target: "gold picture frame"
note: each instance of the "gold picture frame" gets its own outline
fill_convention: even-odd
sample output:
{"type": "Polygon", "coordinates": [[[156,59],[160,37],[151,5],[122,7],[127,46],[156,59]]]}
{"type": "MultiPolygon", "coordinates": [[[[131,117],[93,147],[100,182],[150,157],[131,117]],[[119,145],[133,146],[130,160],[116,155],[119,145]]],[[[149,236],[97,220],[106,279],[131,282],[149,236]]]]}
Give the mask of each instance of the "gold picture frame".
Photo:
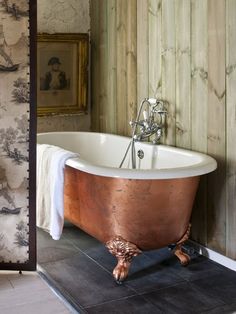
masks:
{"type": "Polygon", "coordinates": [[[88,91],[88,74],[89,46],[89,39],[88,34],[71,34],[59,33],[57,34],[38,34],[37,39],[37,112],[38,116],[48,115],[65,114],[84,113],[87,111],[88,91]]]}

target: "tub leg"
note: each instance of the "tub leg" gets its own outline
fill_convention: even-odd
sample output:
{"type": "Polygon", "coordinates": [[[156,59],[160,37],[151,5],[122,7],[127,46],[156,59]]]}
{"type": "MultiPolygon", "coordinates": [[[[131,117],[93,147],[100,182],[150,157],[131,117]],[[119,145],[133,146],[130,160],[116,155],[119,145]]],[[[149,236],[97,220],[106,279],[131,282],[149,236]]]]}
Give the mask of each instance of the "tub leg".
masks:
{"type": "Polygon", "coordinates": [[[116,237],[112,239],[106,243],[106,246],[111,254],[112,254],[117,257],[118,262],[116,266],[113,271],[113,275],[115,279],[118,283],[120,283],[125,280],[125,279],[128,275],[129,270],[131,263],[133,257],[138,255],[142,253],[142,252],[136,245],[132,243],[127,241],[120,236],[116,236],[116,237]]]}
{"type": "Polygon", "coordinates": [[[182,238],[178,241],[174,250],[174,253],[180,261],[181,265],[185,266],[186,265],[190,262],[190,256],[182,251],[182,245],[188,240],[190,233],[191,225],[190,223],[186,232],[182,238]]]}

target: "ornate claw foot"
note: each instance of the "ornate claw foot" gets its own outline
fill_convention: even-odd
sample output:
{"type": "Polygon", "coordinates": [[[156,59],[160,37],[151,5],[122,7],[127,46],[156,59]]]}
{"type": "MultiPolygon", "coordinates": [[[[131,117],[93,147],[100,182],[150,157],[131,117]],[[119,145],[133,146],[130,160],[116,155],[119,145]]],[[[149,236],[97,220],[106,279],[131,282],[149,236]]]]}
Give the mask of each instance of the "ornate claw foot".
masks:
{"type": "Polygon", "coordinates": [[[188,240],[190,233],[191,225],[190,223],[186,232],[182,238],[178,241],[175,248],[174,253],[180,261],[181,265],[185,266],[186,265],[190,262],[190,256],[182,251],[182,245],[188,240]]]}
{"type": "Polygon", "coordinates": [[[186,265],[190,262],[190,256],[182,251],[181,245],[177,245],[175,249],[175,250],[174,254],[177,256],[180,261],[181,265],[185,266],[186,265]]]}
{"type": "Polygon", "coordinates": [[[106,243],[106,246],[111,254],[112,254],[117,257],[118,262],[116,266],[113,271],[113,275],[116,281],[120,283],[120,282],[124,281],[128,274],[132,259],[135,256],[142,253],[142,252],[136,245],[132,243],[127,241],[120,236],[117,236],[111,240],[106,243]]]}

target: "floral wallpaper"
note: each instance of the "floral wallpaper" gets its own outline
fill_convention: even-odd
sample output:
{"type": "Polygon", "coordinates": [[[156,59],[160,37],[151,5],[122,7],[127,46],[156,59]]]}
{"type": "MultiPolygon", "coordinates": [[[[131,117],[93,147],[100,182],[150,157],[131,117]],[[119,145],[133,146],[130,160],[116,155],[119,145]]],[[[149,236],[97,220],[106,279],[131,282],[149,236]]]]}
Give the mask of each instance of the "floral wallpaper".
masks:
{"type": "Polygon", "coordinates": [[[29,226],[29,194],[28,183],[29,165],[28,161],[29,141],[29,51],[29,16],[28,18],[29,6],[28,1],[24,0],[0,0],[0,263],[26,263],[29,258],[29,226]]]}

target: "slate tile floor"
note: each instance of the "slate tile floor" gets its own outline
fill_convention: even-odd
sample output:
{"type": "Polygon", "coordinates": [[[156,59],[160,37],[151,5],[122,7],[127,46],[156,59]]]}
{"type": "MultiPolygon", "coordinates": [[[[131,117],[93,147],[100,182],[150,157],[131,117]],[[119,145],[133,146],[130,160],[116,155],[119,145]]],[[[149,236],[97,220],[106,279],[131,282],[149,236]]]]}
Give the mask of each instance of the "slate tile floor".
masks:
{"type": "Polygon", "coordinates": [[[148,252],[134,258],[130,271],[130,275],[123,285],[117,285],[112,276],[112,270],[116,264],[116,260],[101,243],[72,225],[67,225],[64,229],[62,238],[58,241],[52,240],[48,234],[38,229],[38,263],[49,280],[68,300],[76,309],[80,313],[127,314],[177,313],[184,314],[194,313],[225,314],[236,313],[236,273],[195,253],[189,266],[182,267],[175,256],[166,248],[148,252]]]}

